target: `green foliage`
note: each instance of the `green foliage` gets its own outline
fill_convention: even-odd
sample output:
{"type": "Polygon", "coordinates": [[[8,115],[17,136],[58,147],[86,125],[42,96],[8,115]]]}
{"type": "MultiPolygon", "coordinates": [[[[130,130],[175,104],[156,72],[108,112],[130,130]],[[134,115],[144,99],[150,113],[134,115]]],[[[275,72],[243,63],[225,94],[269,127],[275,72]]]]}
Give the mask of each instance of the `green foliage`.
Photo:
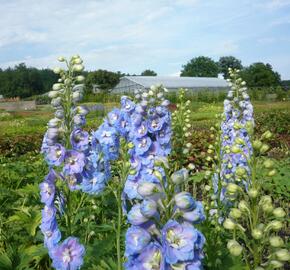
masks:
{"type": "Polygon", "coordinates": [[[218,64],[219,64],[220,71],[224,76],[224,78],[229,78],[229,73],[228,69],[230,68],[235,69],[242,69],[243,67],[241,63],[241,60],[238,59],[233,56],[222,56],[224,57],[220,57],[218,64]]]}
{"type": "Polygon", "coordinates": [[[211,58],[203,56],[199,56],[190,60],[186,65],[183,65],[180,76],[199,77],[216,77],[218,76],[219,68],[218,64],[211,59],[211,58]]]}
{"type": "Polygon", "coordinates": [[[148,69],[144,70],[141,74],[141,76],[157,76],[157,73],[155,71],[148,69]]]}
{"type": "Polygon", "coordinates": [[[85,84],[86,88],[86,92],[91,92],[94,86],[94,85],[99,89],[102,91],[106,91],[106,92],[112,88],[119,82],[120,78],[123,75],[119,72],[115,73],[110,71],[104,70],[99,69],[99,70],[91,72],[89,72],[86,78],[85,84]]]}
{"type": "Polygon", "coordinates": [[[22,63],[12,68],[8,68],[4,70],[0,70],[0,82],[1,80],[0,89],[0,93],[5,97],[18,97],[23,98],[44,93],[49,91],[52,84],[56,79],[56,77],[52,70],[48,69],[39,69],[28,67],[23,63],[22,63]]]}
{"type": "Polygon", "coordinates": [[[257,129],[261,131],[264,131],[269,130],[276,134],[286,134],[290,135],[290,110],[279,110],[275,109],[277,110],[272,110],[263,112],[261,113],[257,113],[256,117],[256,121],[257,129]]]}
{"type": "Polygon", "coordinates": [[[258,62],[260,63],[255,63],[253,64],[241,71],[240,76],[248,83],[246,84],[250,87],[266,87],[275,86],[279,85],[281,81],[279,73],[274,71],[273,70],[271,65],[262,63],[258,62]]]}

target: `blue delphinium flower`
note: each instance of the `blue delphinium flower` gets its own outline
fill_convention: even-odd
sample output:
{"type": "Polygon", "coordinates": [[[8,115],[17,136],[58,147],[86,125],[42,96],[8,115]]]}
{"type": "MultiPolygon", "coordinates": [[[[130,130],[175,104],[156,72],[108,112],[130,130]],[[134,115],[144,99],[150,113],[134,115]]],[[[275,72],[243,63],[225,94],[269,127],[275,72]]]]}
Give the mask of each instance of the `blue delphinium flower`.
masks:
{"type": "Polygon", "coordinates": [[[149,232],[142,228],[137,226],[132,226],[127,230],[126,235],[126,249],[125,254],[126,256],[130,256],[138,254],[149,244],[151,240],[151,236],[149,232]]]}
{"type": "Polygon", "coordinates": [[[61,238],[61,234],[59,230],[57,225],[56,214],[56,209],[54,205],[55,193],[56,190],[55,185],[56,175],[55,170],[51,169],[45,179],[40,185],[40,189],[41,201],[45,205],[42,211],[42,222],[40,227],[42,232],[44,236],[44,244],[50,251],[57,245],[61,238]]]}
{"type": "Polygon", "coordinates": [[[74,149],[80,151],[84,151],[88,149],[89,145],[89,133],[79,128],[76,129],[75,128],[71,134],[71,144],[74,149]]]}
{"type": "Polygon", "coordinates": [[[125,269],[130,270],[143,270],[156,269],[165,270],[164,265],[164,261],[162,253],[162,249],[160,245],[156,242],[151,242],[150,244],[146,246],[138,256],[131,256],[125,264],[125,269]]]}
{"type": "Polygon", "coordinates": [[[199,248],[197,246],[199,239],[199,233],[191,224],[187,223],[183,223],[181,224],[173,220],[169,220],[165,225],[162,230],[162,244],[164,252],[165,261],[169,264],[173,264],[181,262],[200,260],[199,248]]]}
{"type": "Polygon", "coordinates": [[[78,270],[83,263],[83,258],[85,251],[84,246],[79,243],[78,239],[73,237],[69,237],[58,246],[54,248],[51,254],[53,261],[53,267],[54,267],[59,270],[78,270]]]}
{"type": "Polygon", "coordinates": [[[65,149],[61,144],[57,143],[56,144],[46,148],[46,153],[45,157],[48,164],[52,166],[59,166],[63,163],[65,156],[65,149]]]}
{"type": "Polygon", "coordinates": [[[64,166],[63,170],[65,174],[69,175],[73,174],[80,173],[82,172],[85,165],[85,157],[84,153],[76,151],[77,150],[68,150],[66,153],[65,157],[64,166]]]}

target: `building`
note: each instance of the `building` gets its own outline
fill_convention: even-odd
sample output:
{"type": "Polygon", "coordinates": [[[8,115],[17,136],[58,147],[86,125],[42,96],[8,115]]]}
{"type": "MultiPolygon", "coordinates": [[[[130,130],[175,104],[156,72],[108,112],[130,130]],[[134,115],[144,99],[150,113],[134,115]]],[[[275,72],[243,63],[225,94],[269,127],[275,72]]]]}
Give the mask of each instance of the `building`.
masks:
{"type": "Polygon", "coordinates": [[[119,83],[112,89],[112,93],[128,93],[132,92],[136,89],[149,89],[152,85],[156,85],[161,84],[170,91],[175,91],[182,88],[194,91],[205,90],[224,90],[229,87],[227,81],[223,79],[210,77],[188,77],[166,76],[126,76],[121,78],[119,83]]]}

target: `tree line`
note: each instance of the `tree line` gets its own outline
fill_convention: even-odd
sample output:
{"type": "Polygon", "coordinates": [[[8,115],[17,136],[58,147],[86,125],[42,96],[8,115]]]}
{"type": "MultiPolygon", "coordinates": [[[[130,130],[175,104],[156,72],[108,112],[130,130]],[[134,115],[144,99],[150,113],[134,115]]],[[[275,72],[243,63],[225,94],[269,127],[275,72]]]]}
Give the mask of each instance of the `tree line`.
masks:
{"type": "MultiPolygon", "coordinates": [[[[241,69],[241,76],[247,83],[249,87],[266,87],[282,85],[287,87],[290,83],[281,82],[280,74],[274,70],[270,64],[265,64],[260,62],[251,64],[250,66],[246,67],[242,65],[241,61],[233,56],[223,56],[216,62],[211,58],[204,56],[199,56],[192,59],[182,66],[181,72],[180,76],[201,77],[218,77],[219,74],[223,74],[224,78],[228,78],[228,67],[241,69]]],[[[51,69],[39,69],[32,67],[27,67],[24,62],[12,68],[0,69],[0,95],[7,97],[15,97],[26,98],[31,96],[43,94],[49,91],[52,85],[57,79],[57,77],[51,69]]],[[[95,71],[88,71],[84,72],[86,76],[86,81],[85,83],[87,91],[91,91],[94,84],[102,91],[106,91],[113,88],[119,81],[122,76],[129,75],[119,71],[115,72],[100,69],[95,71]]],[[[146,69],[139,75],[146,76],[157,76],[157,74],[154,70],[146,69]]]]}

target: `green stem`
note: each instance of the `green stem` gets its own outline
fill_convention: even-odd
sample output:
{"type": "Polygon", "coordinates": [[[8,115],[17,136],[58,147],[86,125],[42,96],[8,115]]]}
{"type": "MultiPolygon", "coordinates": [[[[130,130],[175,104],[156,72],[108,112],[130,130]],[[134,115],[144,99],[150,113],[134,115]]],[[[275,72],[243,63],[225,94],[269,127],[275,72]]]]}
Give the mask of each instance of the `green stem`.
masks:
{"type": "Polygon", "coordinates": [[[121,242],[121,236],[122,218],[122,202],[121,197],[119,193],[120,189],[118,189],[118,192],[116,197],[118,206],[118,220],[116,234],[116,240],[117,250],[118,266],[118,270],[121,270],[122,268],[121,250],[120,244],[121,242]]]}

